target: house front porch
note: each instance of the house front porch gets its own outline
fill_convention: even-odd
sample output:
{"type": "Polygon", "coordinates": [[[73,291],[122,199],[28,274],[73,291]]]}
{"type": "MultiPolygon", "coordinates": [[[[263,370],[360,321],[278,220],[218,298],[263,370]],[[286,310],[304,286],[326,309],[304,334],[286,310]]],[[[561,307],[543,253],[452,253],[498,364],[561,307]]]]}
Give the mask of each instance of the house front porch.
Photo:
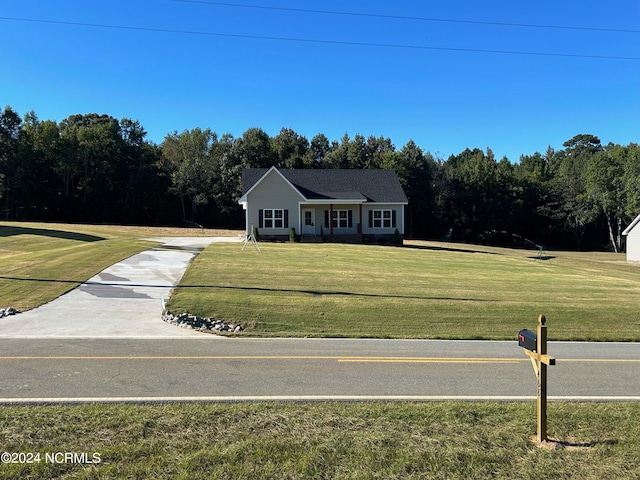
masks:
{"type": "Polygon", "coordinates": [[[362,234],[354,234],[332,235],[310,235],[300,235],[300,242],[303,243],[363,243],[363,238],[362,234]]]}

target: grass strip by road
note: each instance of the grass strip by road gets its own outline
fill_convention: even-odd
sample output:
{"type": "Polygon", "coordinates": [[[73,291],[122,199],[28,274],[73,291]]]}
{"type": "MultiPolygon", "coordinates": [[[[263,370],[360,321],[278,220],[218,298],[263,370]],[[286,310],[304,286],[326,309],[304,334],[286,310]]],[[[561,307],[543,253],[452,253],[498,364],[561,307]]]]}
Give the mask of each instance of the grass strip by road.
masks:
{"type": "Polygon", "coordinates": [[[106,226],[31,223],[0,222],[0,261],[2,268],[0,275],[0,308],[12,307],[24,311],[46,303],[74,288],[109,266],[153,246],[158,243],[139,240],[145,237],[177,235],[193,236],[211,233],[195,229],[153,228],[141,227],[106,226]]]}
{"type": "Polygon", "coordinates": [[[547,316],[550,340],[640,341],[640,311],[637,307],[640,290],[640,268],[626,263],[624,255],[605,253],[546,252],[544,261],[535,259],[539,252],[467,245],[444,245],[425,242],[409,242],[404,248],[369,245],[261,243],[261,253],[249,247],[242,252],[238,245],[215,245],[205,250],[191,266],[167,306],[174,313],[186,312],[243,324],[245,336],[291,336],[466,339],[512,339],[521,328],[535,328],[537,316],[542,313],[547,316]]]}
{"type": "Polygon", "coordinates": [[[29,478],[100,479],[141,478],[170,479],[320,479],[324,478],[359,479],[541,479],[637,479],[640,474],[640,406],[636,403],[595,404],[551,403],[549,407],[549,434],[553,450],[539,448],[530,441],[535,429],[535,405],[531,403],[321,403],[288,403],[123,405],[96,405],[29,407],[3,407],[0,411],[0,442],[5,452],[40,452],[41,462],[28,464],[0,463],[0,479],[29,478]],[[85,458],[93,462],[44,462],[45,454],[56,452],[86,453],[85,458]]]}

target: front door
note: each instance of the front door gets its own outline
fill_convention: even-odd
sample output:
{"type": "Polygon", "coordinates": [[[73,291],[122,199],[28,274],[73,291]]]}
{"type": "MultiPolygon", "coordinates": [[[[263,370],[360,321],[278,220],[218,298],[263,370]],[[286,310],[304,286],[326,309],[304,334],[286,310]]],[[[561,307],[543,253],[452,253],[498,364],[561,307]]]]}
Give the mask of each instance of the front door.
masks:
{"type": "Polygon", "coordinates": [[[315,210],[311,209],[302,209],[302,235],[315,235],[316,232],[315,227],[315,210]]]}

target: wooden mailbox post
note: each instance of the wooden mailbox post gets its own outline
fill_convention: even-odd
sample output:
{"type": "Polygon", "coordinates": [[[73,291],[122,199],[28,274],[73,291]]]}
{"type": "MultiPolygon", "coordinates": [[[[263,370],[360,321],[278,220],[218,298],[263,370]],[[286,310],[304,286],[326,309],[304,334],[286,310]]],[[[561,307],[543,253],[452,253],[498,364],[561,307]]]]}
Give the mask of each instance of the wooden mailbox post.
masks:
{"type": "Polygon", "coordinates": [[[556,359],[547,354],[547,334],[546,319],[544,315],[538,316],[537,335],[528,330],[521,330],[518,335],[519,341],[519,345],[525,349],[525,354],[530,357],[537,379],[537,440],[541,442],[547,440],[547,366],[556,365],[556,359]]]}

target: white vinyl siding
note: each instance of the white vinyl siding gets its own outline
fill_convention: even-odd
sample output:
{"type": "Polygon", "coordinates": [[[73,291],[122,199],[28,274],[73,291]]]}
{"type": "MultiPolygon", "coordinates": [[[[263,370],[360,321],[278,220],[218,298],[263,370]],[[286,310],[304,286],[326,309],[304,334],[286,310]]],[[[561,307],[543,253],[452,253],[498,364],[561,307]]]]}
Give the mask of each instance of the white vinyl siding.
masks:
{"type": "Polygon", "coordinates": [[[626,230],[627,234],[626,241],[626,252],[627,260],[631,262],[640,262],[640,222],[638,222],[630,229],[626,230]]]}
{"type": "Polygon", "coordinates": [[[363,234],[380,235],[394,235],[396,228],[400,234],[404,234],[404,205],[386,204],[373,205],[365,206],[363,210],[363,234]]]}
{"type": "Polygon", "coordinates": [[[247,203],[247,227],[248,231],[254,226],[265,231],[269,235],[288,235],[290,227],[298,228],[299,222],[299,203],[301,196],[289,186],[279,173],[272,171],[248,194],[247,203]]]}

